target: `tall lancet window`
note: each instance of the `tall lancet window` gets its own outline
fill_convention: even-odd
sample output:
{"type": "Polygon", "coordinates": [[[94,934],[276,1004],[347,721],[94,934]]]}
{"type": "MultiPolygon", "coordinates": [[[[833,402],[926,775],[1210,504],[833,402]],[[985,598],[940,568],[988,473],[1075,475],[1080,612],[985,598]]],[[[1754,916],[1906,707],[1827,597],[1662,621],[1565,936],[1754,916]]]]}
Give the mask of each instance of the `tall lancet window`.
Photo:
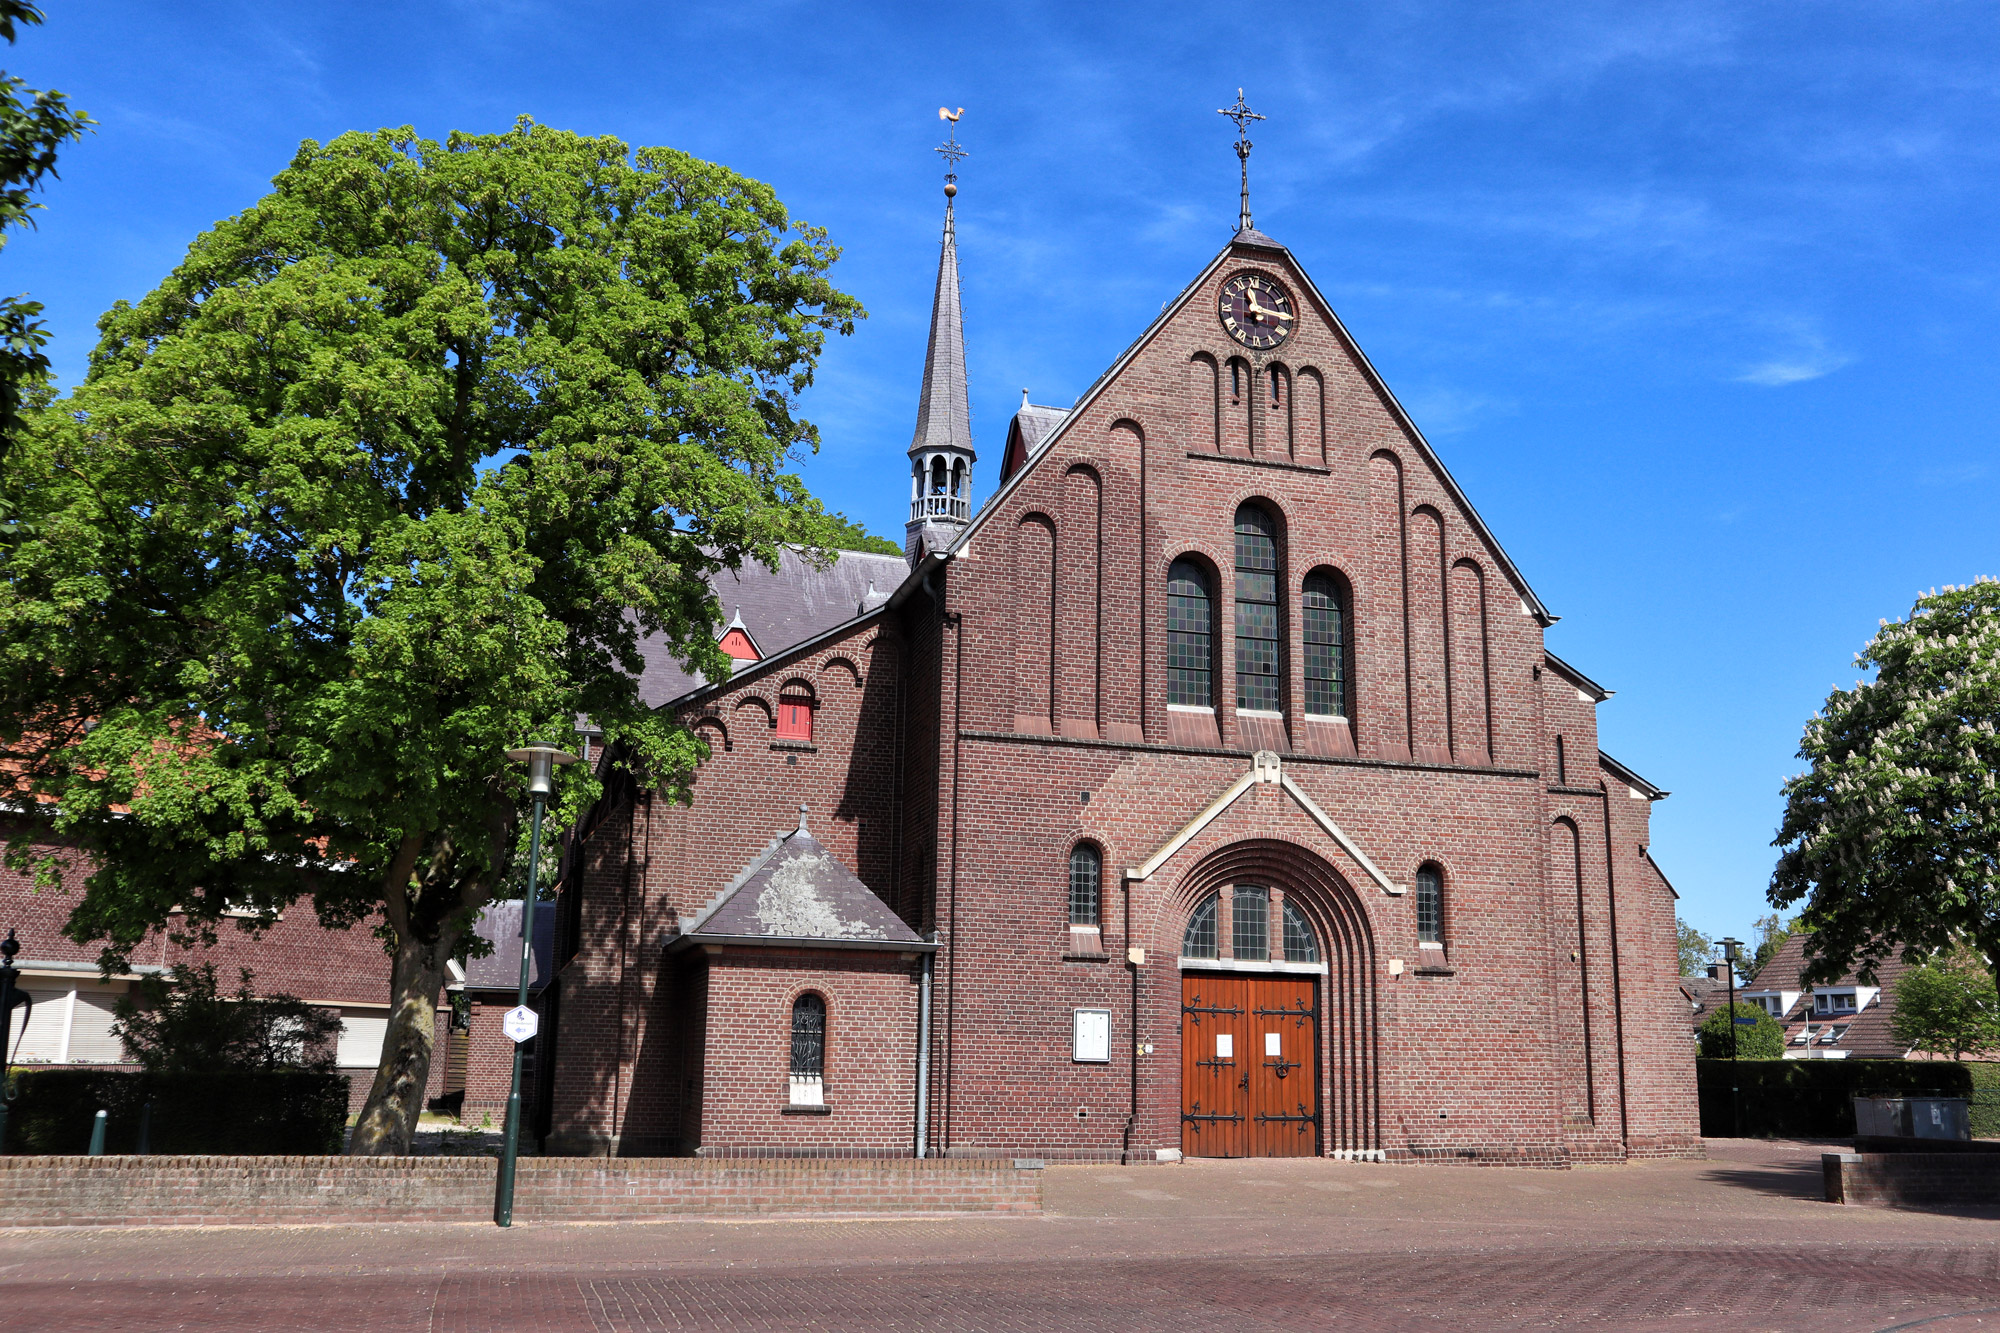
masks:
{"type": "Polygon", "coordinates": [[[1168,702],[1170,706],[1212,707],[1212,617],[1210,589],[1206,574],[1193,560],[1183,559],[1174,561],[1169,570],[1167,643],[1168,661],[1168,702]]]}
{"type": "Polygon", "coordinates": [[[1271,711],[1279,709],[1279,623],[1277,587],[1278,555],[1275,520],[1261,508],[1247,504],[1238,509],[1235,526],[1237,707],[1246,710],[1271,711]]]}
{"type": "Polygon", "coordinates": [[[1303,589],[1303,619],[1305,712],[1314,716],[1347,717],[1346,647],[1348,636],[1345,609],[1337,579],[1327,572],[1315,572],[1306,578],[1303,589]]]}

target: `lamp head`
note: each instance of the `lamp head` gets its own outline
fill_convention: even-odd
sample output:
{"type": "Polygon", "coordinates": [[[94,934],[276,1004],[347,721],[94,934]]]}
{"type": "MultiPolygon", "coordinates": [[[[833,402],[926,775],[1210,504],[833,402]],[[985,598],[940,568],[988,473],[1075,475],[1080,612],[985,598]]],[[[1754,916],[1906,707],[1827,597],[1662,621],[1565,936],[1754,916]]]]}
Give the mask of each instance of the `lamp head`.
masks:
{"type": "Polygon", "coordinates": [[[547,797],[553,793],[553,770],[556,765],[576,764],[578,758],[554,746],[542,744],[531,745],[506,751],[509,760],[526,763],[528,767],[528,791],[533,796],[547,797]]]}
{"type": "Polygon", "coordinates": [[[1740,960],[1740,952],[1743,942],[1731,937],[1725,937],[1715,942],[1723,949],[1725,959],[1732,964],[1740,960]]]}

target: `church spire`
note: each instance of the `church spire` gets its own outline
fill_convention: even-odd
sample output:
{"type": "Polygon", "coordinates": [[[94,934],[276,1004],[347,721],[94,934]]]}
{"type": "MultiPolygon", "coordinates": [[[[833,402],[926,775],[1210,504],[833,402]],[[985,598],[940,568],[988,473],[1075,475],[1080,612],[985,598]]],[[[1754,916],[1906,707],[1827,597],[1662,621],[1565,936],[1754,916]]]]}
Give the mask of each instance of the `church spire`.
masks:
{"type": "Polygon", "coordinates": [[[928,347],[915,432],[911,446],[912,506],[906,533],[906,555],[913,564],[925,554],[947,547],[969,522],[973,453],[956,249],[954,201],[957,190],[955,166],[967,153],[955,140],[956,123],[964,110],[939,109],[940,118],[952,123],[948,140],[937,149],[947,164],[944,188],[946,207],[928,347]]]}

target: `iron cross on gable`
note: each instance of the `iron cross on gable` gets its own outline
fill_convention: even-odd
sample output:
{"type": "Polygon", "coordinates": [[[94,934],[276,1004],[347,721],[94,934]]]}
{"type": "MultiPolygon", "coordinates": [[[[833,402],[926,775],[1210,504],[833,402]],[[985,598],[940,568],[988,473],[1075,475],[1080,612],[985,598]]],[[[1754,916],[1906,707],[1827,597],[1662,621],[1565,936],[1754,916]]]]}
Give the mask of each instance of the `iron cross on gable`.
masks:
{"type": "Polygon", "coordinates": [[[1232,107],[1219,109],[1218,113],[1230,118],[1234,121],[1238,130],[1238,140],[1236,150],[1240,158],[1247,158],[1252,146],[1247,136],[1247,130],[1249,122],[1265,120],[1264,116],[1251,110],[1244,99],[1243,89],[1239,88],[1237,100],[1232,107]]]}
{"type": "Polygon", "coordinates": [[[1251,110],[1244,99],[1243,90],[1239,88],[1237,101],[1232,107],[1219,109],[1218,113],[1233,119],[1238,130],[1238,138],[1235,145],[1241,168],[1241,188],[1238,232],[1253,230],[1253,225],[1248,196],[1247,163],[1253,145],[1246,134],[1249,123],[1266,119],[1262,115],[1251,110]]]}

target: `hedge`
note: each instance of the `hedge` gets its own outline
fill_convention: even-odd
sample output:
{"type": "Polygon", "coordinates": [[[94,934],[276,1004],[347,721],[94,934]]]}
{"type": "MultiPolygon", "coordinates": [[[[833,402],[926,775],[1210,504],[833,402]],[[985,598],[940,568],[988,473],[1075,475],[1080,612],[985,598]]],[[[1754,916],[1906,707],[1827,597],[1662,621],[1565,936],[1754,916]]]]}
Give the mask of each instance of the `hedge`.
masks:
{"type": "Polygon", "coordinates": [[[10,1107],[7,1140],[0,1150],[12,1154],[82,1154],[87,1151],[96,1110],[108,1111],[106,1153],[138,1152],[143,1108],[151,1103],[147,1150],[159,1154],[319,1155],[340,1152],[348,1105],[347,1075],[296,1070],[229,1073],[151,1074],[137,1071],[77,1069],[15,1070],[17,1095],[10,1107]]]}
{"type": "Polygon", "coordinates": [[[1972,1097],[1975,1079],[1967,1066],[1956,1062],[1840,1059],[1732,1061],[1698,1059],[1697,1072],[1701,1133],[1708,1137],[1848,1138],[1856,1132],[1851,1097],[1876,1093],[1972,1097]],[[1739,1127],[1732,1128],[1732,1064],[1736,1064],[1735,1086],[1740,1090],[1739,1127]]]}
{"type": "Polygon", "coordinates": [[[1979,1061],[1965,1063],[1963,1067],[1970,1073],[1974,1089],[1974,1098],[1969,1108],[1972,1135],[1976,1138],[2000,1138],[2000,1062],[1979,1061]]]}

